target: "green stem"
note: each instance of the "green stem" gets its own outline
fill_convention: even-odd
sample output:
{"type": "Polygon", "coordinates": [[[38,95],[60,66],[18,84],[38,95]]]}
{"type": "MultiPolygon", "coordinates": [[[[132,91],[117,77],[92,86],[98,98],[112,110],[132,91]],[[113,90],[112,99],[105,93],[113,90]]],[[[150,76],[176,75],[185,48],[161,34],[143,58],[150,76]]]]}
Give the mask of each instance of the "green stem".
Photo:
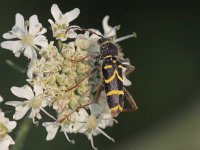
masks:
{"type": "Polygon", "coordinates": [[[6,60],[6,62],[9,66],[18,71],[21,73],[25,73],[26,71],[27,70],[23,68],[16,64],[13,64],[15,63],[10,60],[6,60]]]}
{"type": "Polygon", "coordinates": [[[30,129],[32,124],[32,120],[29,118],[25,118],[25,119],[21,125],[18,132],[17,131],[17,135],[15,139],[15,145],[10,149],[13,150],[21,150],[23,148],[26,137],[30,129]]]}
{"type": "Polygon", "coordinates": [[[59,52],[62,50],[63,44],[61,40],[58,40],[58,48],[59,52]]]}

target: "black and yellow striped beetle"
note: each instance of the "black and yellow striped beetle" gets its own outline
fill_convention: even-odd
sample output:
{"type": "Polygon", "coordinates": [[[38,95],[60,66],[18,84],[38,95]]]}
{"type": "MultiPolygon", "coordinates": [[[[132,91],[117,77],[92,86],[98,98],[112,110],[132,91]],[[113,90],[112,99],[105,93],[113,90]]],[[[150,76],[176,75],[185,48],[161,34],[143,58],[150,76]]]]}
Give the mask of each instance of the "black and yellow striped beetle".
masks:
{"type": "MultiPolygon", "coordinates": [[[[129,111],[138,109],[138,107],[135,101],[132,96],[126,89],[123,84],[123,71],[122,73],[123,68],[126,68],[125,75],[127,75],[133,71],[134,71],[134,66],[128,65],[123,63],[125,60],[119,56],[120,51],[119,46],[114,41],[115,37],[110,37],[106,38],[90,30],[81,28],[78,27],[78,29],[83,31],[87,31],[100,37],[101,38],[97,41],[100,47],[100,51],[98,55],[94,56],[89,55],[96,60],[95,66],[97,66],[92,70],[91,70],[89,74],[85,76],[86,77],[76,83],[76,85],[65,91],[68,91],[74,88],[79,85],[82,81],[93,76],[97,71],[98,70],[102,73],[103,79],[101,80],[103,80],[100,84],[96,93],[95,98],[90,104],[95,103],[98,103],[99,98],[103,89],[105,90],[108,105],[111,110],[111,113],[113,117],[117,117],[118,116],[120,112],[129,111]],[[133,109],[124,109],[124,96],[126,97],[130,104],[132,108],[133,109]],[[103,60],[102,64],[100,64],[100,60],[103,60]]],[[[83,107],[90,105],[86,104],[86,105],[78,107],[77,109],[83,107]]],[[[86,57],[82,59],[81,60],[81,61],[86,58],[86,57]]],[[[72,60],[75,61],[77,60],[72,60]]]]}
{"type": "MultiPolygon", "coordinates": [[[[107,101],[108,105],[111,110],[111,113],[113,117],[117,117],[118,116],[120,112],[126,111],[129,109],[124,109],[124,95],[128,100],[129,102],[133,109],[133,110],[137,110],[138,108],[135,101],[131,95],[125,88],[123,84],[123,80],[122,69],[125,68],[127,69],[125,73],[125,75],[129,74],[130,73],[134,70],[134,67],[130,65],[124,64],[123,65],[123,60],[119,55],[119,49],[118,45],[114,42],[113,37],[106,38],[102,37],[98,41],[98,42],[100,46],[100,52],[99,56],[103,61],[101,66],[101,70],[103,75],[103,80],[102,84],[100,84],[98,92],[101,92],[103,88],[104,87],[107,99],[107,101]]],[[[100,95],[99,93],[96,94],[100,95]]]]}

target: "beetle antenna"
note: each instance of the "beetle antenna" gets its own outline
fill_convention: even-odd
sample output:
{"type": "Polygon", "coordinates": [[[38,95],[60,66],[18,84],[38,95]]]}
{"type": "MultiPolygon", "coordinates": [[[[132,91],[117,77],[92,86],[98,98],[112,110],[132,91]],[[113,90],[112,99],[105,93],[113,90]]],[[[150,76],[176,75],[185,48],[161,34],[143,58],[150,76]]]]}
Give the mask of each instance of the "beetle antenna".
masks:
{"type": "Polygon", "coordinates": [[[88,29],[84,29],[84,30],[96,35],[102,38],[104,38],[102,35],[98,34],[95,32],[88,29]]]}
{"type": "Polygon", "coordinates": [[[83,31],[87,31],[98,36],[102,38],[104,38],[102,35],[98,34],[95,32],[91,30],[82,28],[83,27],[73,26],[69,28],[68,28],[66,32],[67,32],[72,29],[82,30],[83,31]]]}

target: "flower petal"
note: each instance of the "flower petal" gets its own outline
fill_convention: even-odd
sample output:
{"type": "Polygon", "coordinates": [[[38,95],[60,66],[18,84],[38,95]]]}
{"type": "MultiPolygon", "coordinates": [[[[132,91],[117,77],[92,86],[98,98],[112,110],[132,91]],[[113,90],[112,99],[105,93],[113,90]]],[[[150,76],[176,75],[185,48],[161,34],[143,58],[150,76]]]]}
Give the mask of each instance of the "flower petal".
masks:
{"type": "Polygon", "coordinates": [[[48,46],[48,41],[45,36],[41,35],[39,35],[35,37],[34,40],[34,44],[38,45],[44,48],[47,48],[48,46]]]}
{"type": "Polygon", "coordinates": [[[113,120],[112,116],[110,112],[108,113],[109,112],[105,113],[102,113],[100,117],[98,119],[99,123],[98,121],[98,127],[101,127],[99,128],[104,129],[108,126],[111,126],[109,127],[113,126],[114,121],[113,120]]]}
{"type": "Polygon", "coordinates": [[[67,21],[67,23],[69,23],[78,17],[80,13],[80,10],[78,8],[74,8],[74,9],[66,13],[65,14],[67,21]]]}
{"type": "Polygon", "coordinates": [[[132,84],[132,82],[126,78],[126,77],[123,73],[123,85],[126,86],[131,86],[132,84]]]}
{"type": "Polygon", "coordinates": [[[37,96],[43,93],[43,92],[42,88],[38,85],[34,85],[34,88],[35,96],[37,96]]]}
{"type": "Polygon", "coordinates": [[[104,35],[105,37],[116,36],[116,29],[112,28],[114,27],[109,26],[108,22],[109,18],[108,14],[107,16],[104,17],[102,23],[103,28],[104,32],[104,35]]]}
{"type": "Polygon", "coordinates": [[[15,17],[15,28],[19,28],[17,29],[20,30],[24,35],[25,31],[25,27],[24,18],[21,14],[17,13],[15,17]]]}
{"type": "Polygon", "coordinates": [[[9,32],[3,34],[3,38],[8,39],[10,39],[17,38],[17,37],[9,32]]]}
{"type": "Polygon", "coordinates": [[[39,29],[41,30],[40,31],[37,35],[43,34],[47,32],[47,29],[43,27],[39,29]]]}
{"type": "Polygon", "coordinates": [[[24,116],[30,108],[31,107],[29,107],[25,105],[26,106],[21,107],[23,106],[16,107],[15,109],[16,111],[14,115],[13,114],[13,119],[18,120],[22,118],[23,116],[24,118],[24,116]]]}
{"type": "Polygon", "coordinates": [[[0,102],[4,101],[3,100],[3,98],[0,94],[0,102]]]}
{"type": "Polygon", "coordinates": [[[32,58],[35,52],[34,48],[32,46],[28,46],[25,48],[24,55],[25,56],[30,59],[32,58]]]}
{"type": "MultiPolygon", "coordinates": [[[[67,33],[67,37],[70,38],[76,38],[77,34],[77,33],[72,30],[69,30],[67,33]]],[[[65,40],[66,40],[66,39],[65,38],[65,40]]],[[[63,39],[63,41],[64,41],[64,40],[63,39]]]]}
{"type": "Polygon", "coordinates": [[[9,50],[13,51],[14,54],[19,52],[23,51],[24,46],[22,42],[20,41],[22,40],[18,40],[16,41],[5,41],[1,43],[1,47],[9,50]]]}
{"type": "Polygon", "coordinates": [[[92,114],[95,115],[102,114],[107,108],[108,110],[108,104],[107,104],[105,92],[102,92],[99,99],[98,103],[96,105],[95,103],[90,105],[89,107],[92,114]]]}
{"type": "Polygon", "coordinates": [[[63,14],[62,13],[57,4],[53,4],[51,8],[51,13],[53,16],[56,22],[59,22],[63,14]]]}
{"type": "Polygon", "coordinates": [[[28,67],[27,74],[28,78],[31,79],[33,78],[33,71],[32,73],[33,69],[33,66],[37,59],[37,55],[35,52],[32,57],[28,67]]]}
{"type": "Polygon", "coordinates": [[[15,57],[20,57],[21,53],[20,52],[16,52],[15,54],[14,52],[15,57]]]}
{"type": "Polygon", "coordinates": [[[55,122],[46,122],[42,124],[46,129],[47,131],[47,135],[46,139],[47,141],[52,140],[55,136],[58,130],[59,126],[59,124],[55,122]]]}
{"type": "Polygon", "coordinates": [[[28,99],[29,100],[33,98],[34,96],[32,89],[27,85],[25,85],[21,87],[14,87],[16,86],[11,87],[11,92],[16,96],[22,98],[28,99]]]}
{"type": "Polygon", "coordinates": [[[0,111],[0,122],[4,123],[5,121],[6,123],[7,118],[5,118],[5,116],[4,112],[2,112],[1,108],[0,111]]]}
{"type": "Polygon", "coordinates": [[[39,22],[37,15],[32,15],[29,20],[29,34],[34,35],[38,34],[36,33],[39,32],[40,28],[42,27],[40,23],[39,22]]]}
{"type": "Polygon", "coordinates": [[[8,135],[7,135],[2,139],[0,140],[0,144],[1,150],[9,150],[9,146],[12,145],[16,144],[15,143],[12,138],[8,135]]]}
{"type": "Polygon", "coordinates": [[[9,131],[10,132],[15,128],[17,124],[16,121],[8,121],[6,124],[9,131]]]}
{"type": "MultiPolygon", "coordinates": [[[[29,118],[34,118],[38,116],[41,117],[41,115],[38,115],[40,111],[40,109],[38,108],[34,109],[36,108],[33,109],[32,107],[30,114],[29,113],[29,118]]],[[[38,119],[39,119],[39,118],[38,117],[38,119]]]]}
{"type": "Polygon", "coordinates": [[[9,101],[4,104],[9,105],[14,107],[18,107],[24,102],[18,101],[9,101]]]}
{"type": "MultiPolygon", "coordinates": [[[[127,77],[125,76],[125,72],[127,69],[124,67],[122,68],[122,75],[123,75],[123,84],[124,86],[129,86],[132,85],[132,82],[129,79],[127,79],[127,77]]],[[[130,65],[130,63],[129,62],[123,62],[122,64],[125,64],[125,65],[130,65]]],[[[133,66],[134,67],[134,66],[133,66]]],[[[134,68],[133,69],[134,69],[134,68]]]]}
{"type": "Polygon", "coordinates": [[[86,119],[84,118],[87,118],[89,116],[86,110],[82,108],[78,111],[79,119],[79,121],[84,120],[86,119]]]}
{"type": "Polygon", "coordinates": [[[48,21],[51,25],[52,27],[54,24],[53,20],[49,19],[48,20],[48,21]]]}

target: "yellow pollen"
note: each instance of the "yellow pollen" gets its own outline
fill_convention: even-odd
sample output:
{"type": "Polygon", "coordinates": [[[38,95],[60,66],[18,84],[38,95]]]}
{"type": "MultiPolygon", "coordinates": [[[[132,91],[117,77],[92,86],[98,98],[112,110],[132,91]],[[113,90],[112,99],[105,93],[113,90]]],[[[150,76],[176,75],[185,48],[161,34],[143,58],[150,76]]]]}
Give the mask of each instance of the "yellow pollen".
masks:
{"type": "Polygon", "coordinates": [[[42,103],[40,99],[39,98],[35,98],[31,100],[31,106],[33,109],[37,109],[40,108],[42,103]]]}
{"type": "Polygon", "coordinates": [[[34,37],[32,35],[28,34],[26,35],[24,35],[22,39],[22,43],[26,45],[34,45],[34,37]]]}
{"type": "Polygon", "coordinates": [[[87,125],[88,129],[95,129],[97,126],[97,122],[95,117],[94,116],[90,116],[88,119],[87,125]]]}
{"type": "Polygon", "coordinates": [[[4,138],[7,134],[8,133],[8,129],[4,124],[0,122],[0,139],[4,138]]]}
{"type": "Polygon", "coordinates": [[[59,33],[59,35],[58,33],[56,37],[60,38],[64,38],[65,37],[65,33],[59,33]]]}

